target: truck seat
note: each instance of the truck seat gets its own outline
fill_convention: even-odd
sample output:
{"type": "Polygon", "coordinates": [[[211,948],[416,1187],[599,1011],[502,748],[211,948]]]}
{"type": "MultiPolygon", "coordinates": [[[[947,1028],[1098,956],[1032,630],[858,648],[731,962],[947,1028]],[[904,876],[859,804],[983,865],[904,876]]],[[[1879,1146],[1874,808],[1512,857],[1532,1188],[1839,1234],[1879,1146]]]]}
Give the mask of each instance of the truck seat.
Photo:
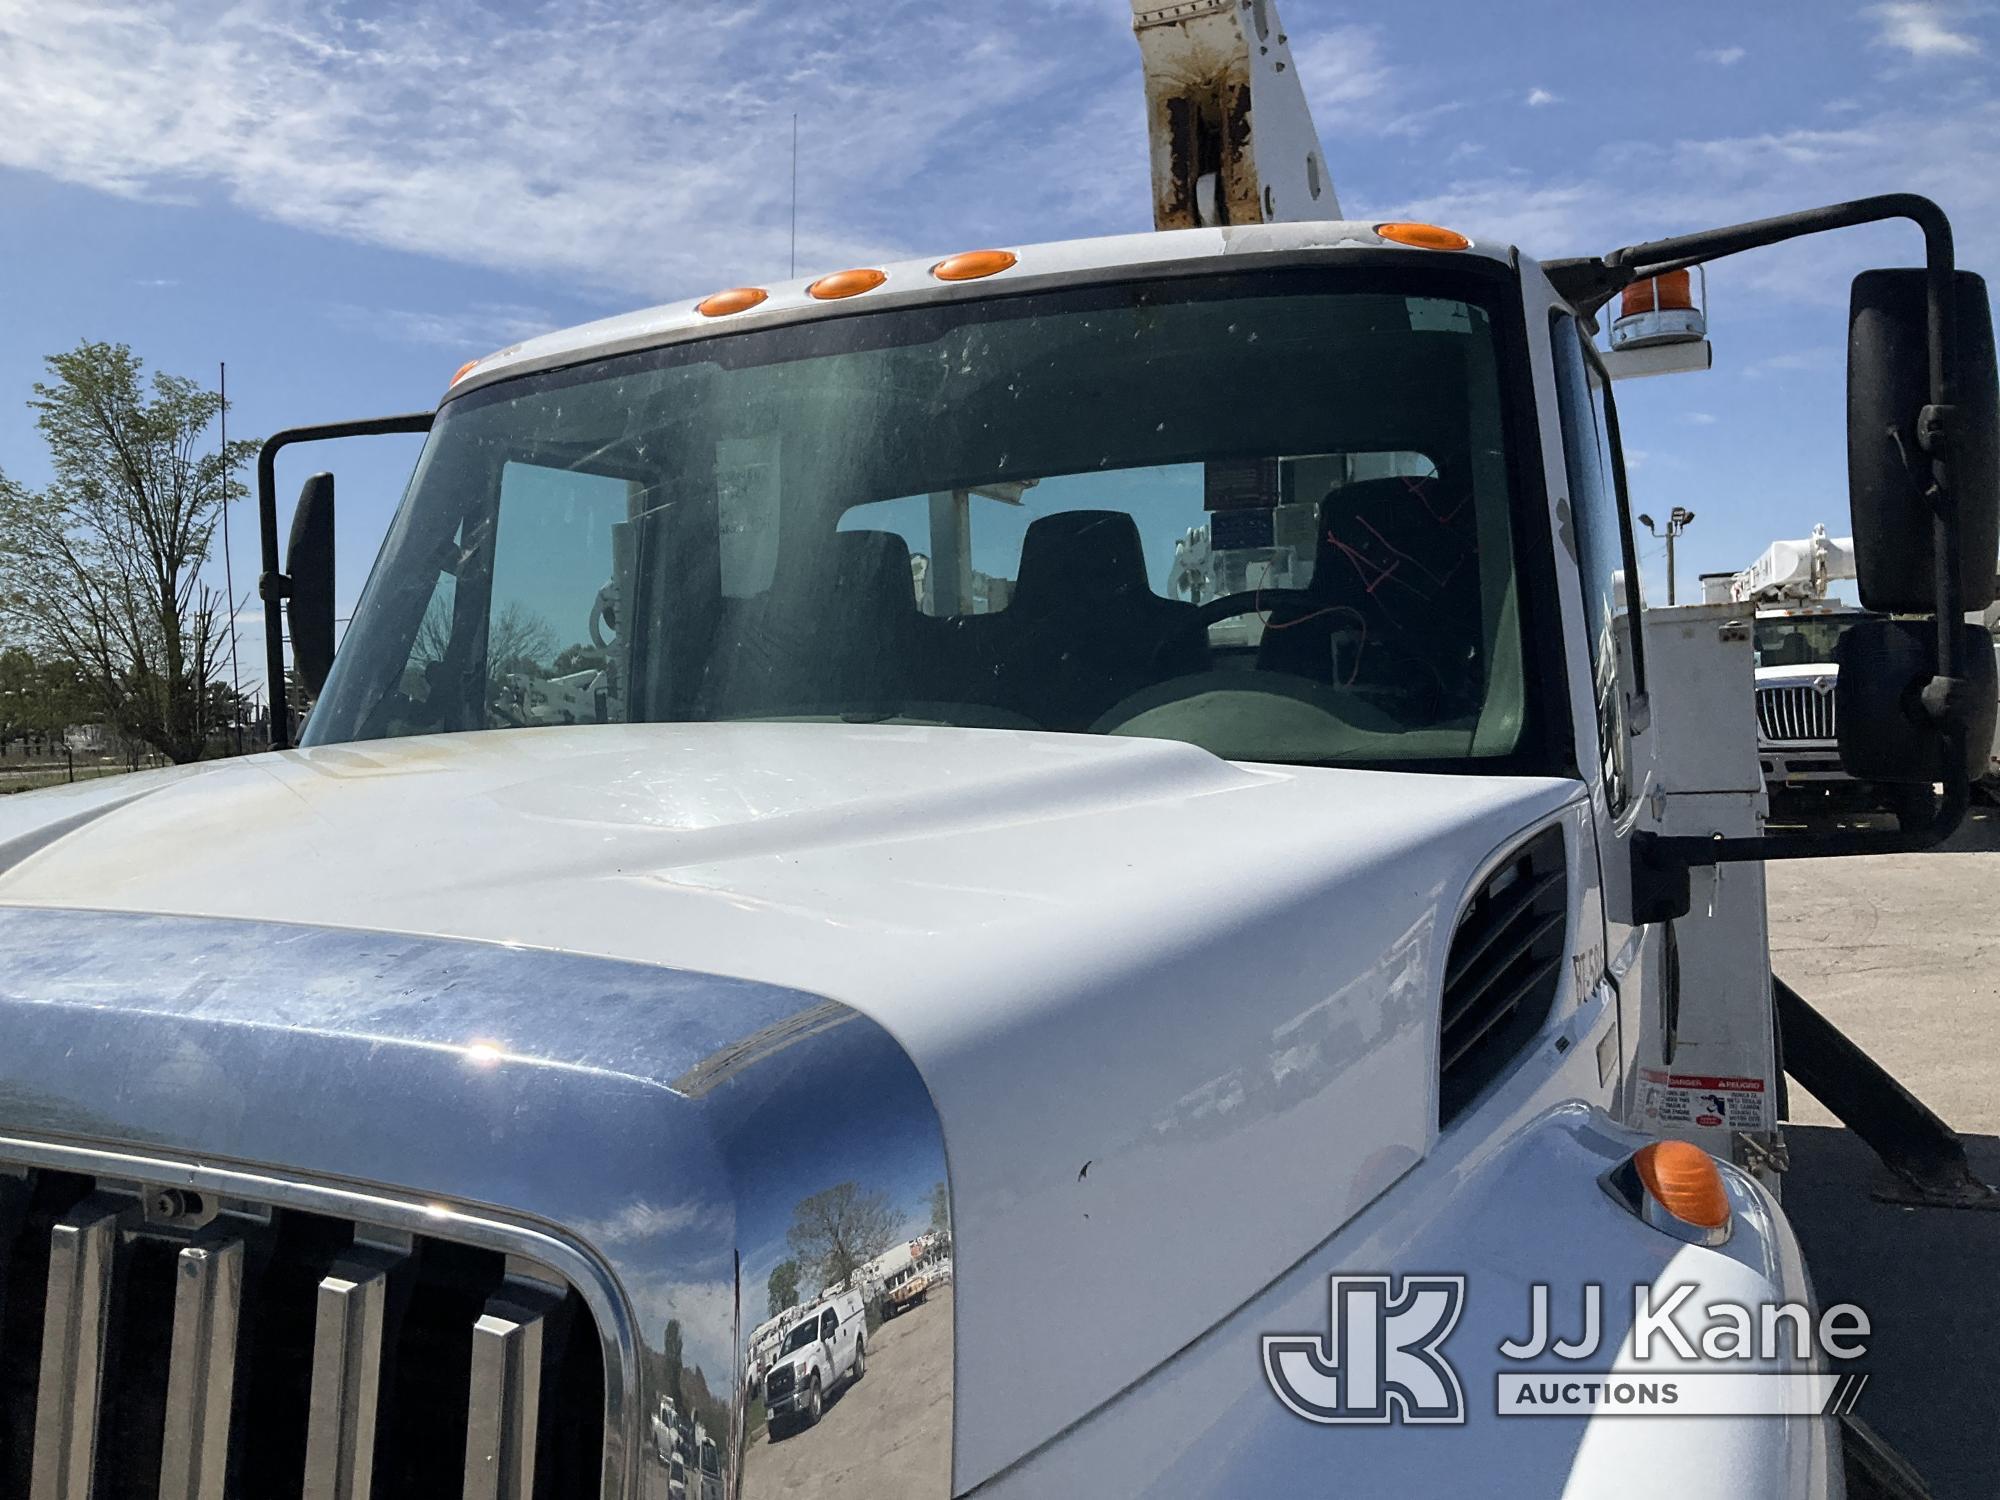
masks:
{"type": "Polygon", "coordinates": [[[1149,585],[1136,521],[1124,511],[1078,510],[1037,517],[1024,536],[1018,579],[1011,601],[996,618],[997,671],[1005,705],[1050,729],[1083,730],[1128,694],[1171,677],[1206,670],[1209,652],[1193,605],[1160,597],[1149,585]]]}
{"type": "Polygon", "coordinates": [[[1287,604],[1273,609],[1259,648],[1258,669],[1428,699],[1430,718],[1443,717],[1478,706],[1482,634],[1475,507],[1469,495],[1441,479],[1400,476],[1360,481],[1331,490],[1319,505],[1315,562],[1306,605],[1287,604]],[[1336,678],[1333,645],[1336,635],[1359,639],[1350,666],[1336,678]]]}
{"type": "Polygon", "coordinates": [[[706,666],[702,700],[720,717],[826,712],[897,711],[916,688],[925,622],[916,604],[907,542],[896,533],[872,530],[830,533],[782,562],[767,592],[729,604],[720,618],[706,666]]]}

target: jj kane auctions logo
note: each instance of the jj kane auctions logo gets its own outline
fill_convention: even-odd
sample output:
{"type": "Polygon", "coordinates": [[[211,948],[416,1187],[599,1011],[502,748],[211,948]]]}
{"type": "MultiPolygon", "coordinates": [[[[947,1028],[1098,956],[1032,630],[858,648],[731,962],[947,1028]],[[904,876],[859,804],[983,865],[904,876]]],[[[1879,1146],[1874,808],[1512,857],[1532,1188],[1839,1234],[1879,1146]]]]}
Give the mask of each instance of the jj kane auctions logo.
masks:
{"type": "MultiPolygon", "coordinates": [[[[1581,1289],[1581,1324],[1574,1339],[1555,1336],[1548,1286],[1531,1287],[1528,1334],[1500,1343],[1495,1406],[1501,1416],[1587,1415],[1596,1411],[1667,1415],[1801,1415],[1852,1410],[1867,1376],[1828,1369],[1825,1358],[1846,1362],[1862,1354],[1870,1326],[1865,1312],[1851,1304],[1834,1305],[1817,1316],[1802,1302],[1748,1307],[1723,1301],[1695,1307],[1696,1286],[1633,1287],[1631,1324],[1613,1351],[1618,1369],[1580,1370],[1568,1367],[1603,1355],[1605,1289],[1589,1283],[1581,1289]],[[1508,1365],[1536,1362],[1534,1369],[1508,1369],[1508,1365]]],[[[1460,1375],[1443,1349],[1467,1306],[1466,1276],[1365,1274],[1330,1277],[1330,1320],[1326,1333],[1267,1335],[1261,1340],[1265,1377],[1280,1401],[1296,1415],[1315,1424],[1464,1424],[1468,1413],[1460,1375]]]]}

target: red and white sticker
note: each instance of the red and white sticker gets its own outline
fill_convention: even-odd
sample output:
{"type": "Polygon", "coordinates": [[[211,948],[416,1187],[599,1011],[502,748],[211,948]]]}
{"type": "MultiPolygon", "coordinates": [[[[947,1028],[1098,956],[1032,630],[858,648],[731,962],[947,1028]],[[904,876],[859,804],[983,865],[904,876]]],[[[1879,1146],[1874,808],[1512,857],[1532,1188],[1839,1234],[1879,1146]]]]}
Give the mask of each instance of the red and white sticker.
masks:
{"type": "Polygon", "coordinates": [[[1771,1129],[1770,1093],[1763,1078],[1739,1076],[1725,1077],[1673,1074],[1663,1069],[1640,1069],[1640,1104],[1646,1118],[1666,1126],[1724,1128],[1733,1131],[1757,1132],[1771,1129]]]}

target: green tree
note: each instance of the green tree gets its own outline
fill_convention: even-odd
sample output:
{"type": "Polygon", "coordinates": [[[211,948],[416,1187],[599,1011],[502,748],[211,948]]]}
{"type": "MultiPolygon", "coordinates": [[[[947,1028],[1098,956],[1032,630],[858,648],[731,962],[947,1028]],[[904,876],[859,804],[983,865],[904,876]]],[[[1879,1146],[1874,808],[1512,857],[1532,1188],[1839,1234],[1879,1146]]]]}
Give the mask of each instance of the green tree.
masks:
{"type": "Polygon", "coordinates": [[[49,451],[54,481],[37,491],[0,475],[0,612],[39,657],[75,662],[103,720],[179,763],[199,758],[210,735],[215,702],[209,690],[226,632],[226,603],[201,580],[223,503],[246,492],[230,476],[255,453],[255,441],[231,442],[227,456],[213,451],[204,435],[223,409],[222,397],[183,377],[156,373],[147,381],[142,361],[126,345],[89,342],[45,360],[51,380],[37,383],[29,405],[49,451]]]}
{"type": "Polygon", "coordinates": [[[798,1305],[800,1298],[799,1290],[800,1266],[796,1260],[788,1259],[777,1264],[768,1277],[768,1316],[774,1318],[787,1309],[798,1305]]]}
{"type": "Polygon", "coordinates": [[[70,725],[89,719],[95,704],[83,675],[73,662],[58,660],[39,660],[25,648],[13,646],[0,649],[0,750],[13,741],[33,737],[45,743],[60,737],[70,725]]]}
{"type": "Polygon", "coordinates": [[[886,1194],[865,1192],[851,1180],[812,1195],[798,1202],[786,1239],[802,1268],[815,1276],[821,1288],[845,1281],[857,1268],[884,1252],[897,1238],[898,1218],[886,1194]]]}
{"type": "Polygon", "coordinates": [[[951,1254],[951,1233],[949,1191],[946,1183],[941,1181],[934,1185],[930,1198],[930,1228],[934,1236],[937,1255],[941,1257],[951,1254]]]}

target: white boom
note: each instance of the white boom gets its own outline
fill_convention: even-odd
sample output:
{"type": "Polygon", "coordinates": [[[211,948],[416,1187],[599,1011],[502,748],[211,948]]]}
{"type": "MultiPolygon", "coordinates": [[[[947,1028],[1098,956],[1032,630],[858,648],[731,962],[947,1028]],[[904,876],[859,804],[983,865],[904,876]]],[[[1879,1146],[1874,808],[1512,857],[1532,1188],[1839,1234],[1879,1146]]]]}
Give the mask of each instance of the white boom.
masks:
{"type": "Polygon", "coordinates": [[[1752,603],[1766,605],[1813,602],[1825,599],[1829,583],[1856,578],[1853,538],[1830,538],[1823,526],[1816,526],[1808,539],[1775,541],[1747,568],[1732,575],[1708,575],[1703,580],[1705,602],[1752,603]]]}
{"type": "Polygon", "coordinates": [[[1156,229],[1171,229],[1246,223],[1339,219],[1342,213],[1274,0],[1132,0],[1133,23],[1143,57],[1156,229]]]}

